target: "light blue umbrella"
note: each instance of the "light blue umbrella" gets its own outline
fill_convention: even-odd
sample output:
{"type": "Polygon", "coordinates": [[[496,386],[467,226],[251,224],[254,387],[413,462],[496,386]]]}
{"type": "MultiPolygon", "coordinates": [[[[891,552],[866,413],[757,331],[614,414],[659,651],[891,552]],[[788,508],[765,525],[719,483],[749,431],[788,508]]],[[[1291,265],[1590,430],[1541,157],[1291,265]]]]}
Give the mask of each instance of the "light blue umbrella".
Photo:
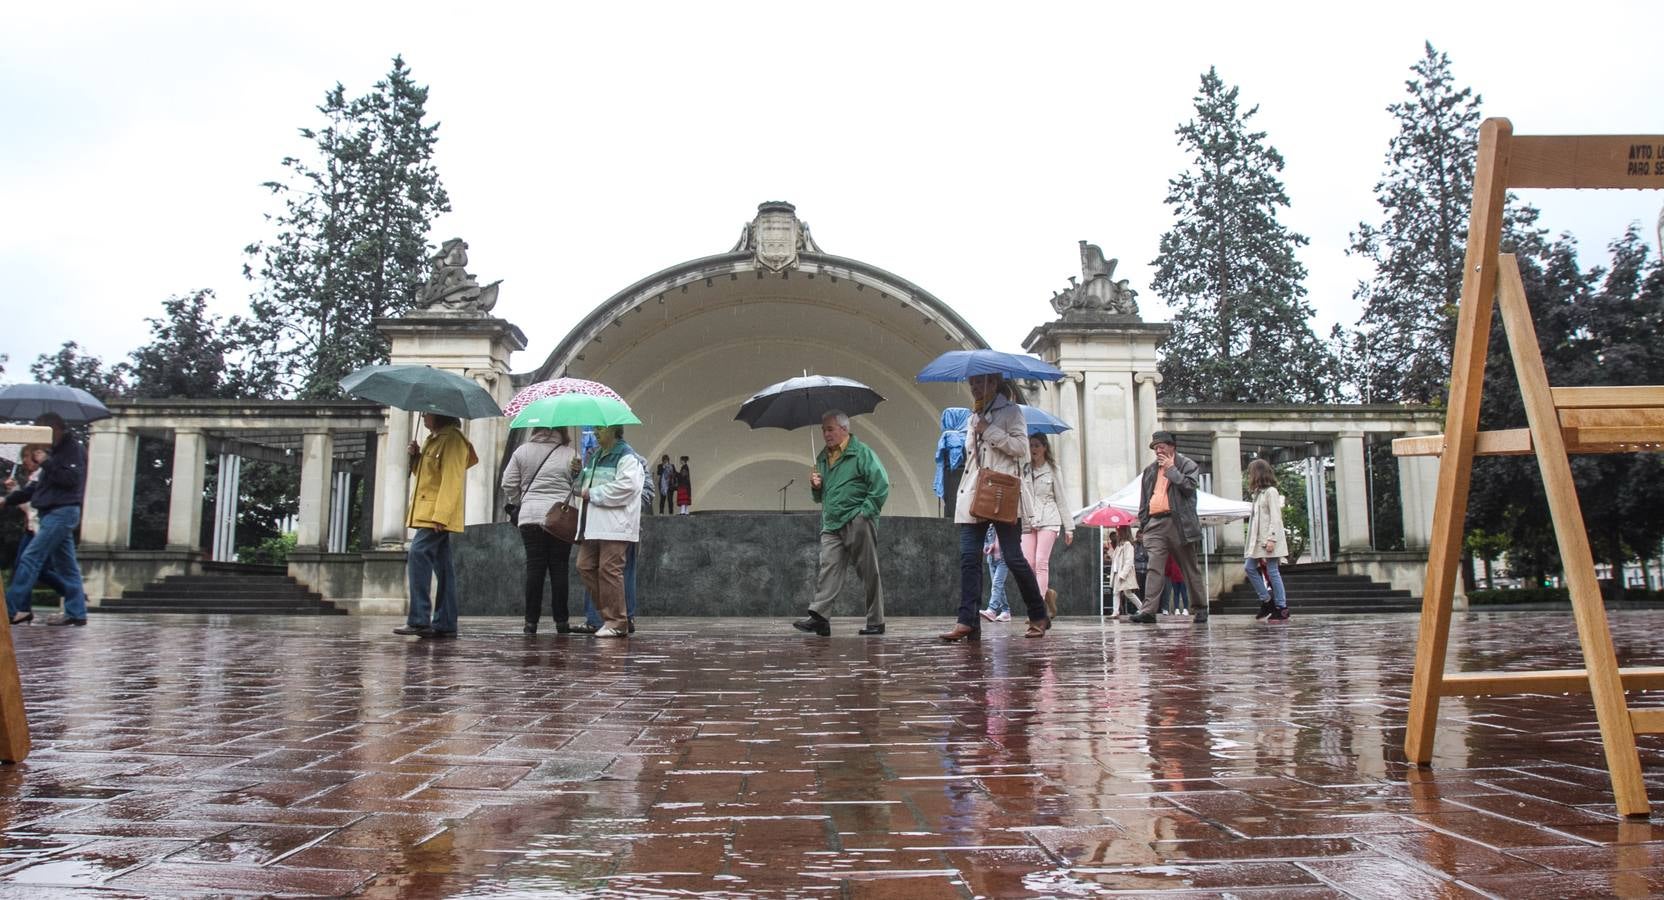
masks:
{"type": "Polygon", "coordinates": [[[1030,355],[1008,353],[985,349],[948,351],[925,366],[915,378],[920,382],[952,382],[965,381],[975,375],[998,374],[1010,379],[1053,381],[1061,380],[1064,376],[1060,370],[1048,363],[1030,355]]]}
{"type": "Polygon", "coordinates": [[[1019,404],[1019,409],[1023,414],[1027,428],[1027,433],[1031,436],[1038,434],[1057,434],[1073,428],[1055,416],[1036,407],[1019,404]]]}

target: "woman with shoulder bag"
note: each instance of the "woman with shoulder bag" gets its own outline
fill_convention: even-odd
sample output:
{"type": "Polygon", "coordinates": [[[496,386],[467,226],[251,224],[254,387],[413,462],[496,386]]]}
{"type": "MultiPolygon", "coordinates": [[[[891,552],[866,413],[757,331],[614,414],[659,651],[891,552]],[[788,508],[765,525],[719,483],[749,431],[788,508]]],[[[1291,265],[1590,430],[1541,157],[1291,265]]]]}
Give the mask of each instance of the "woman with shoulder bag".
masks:
{"type": "Polygon", "coordinates": [[[525,551],[525,579],[524,634],[535,634],[540,619],[545,576],[550,580],[552,589],[551,610],[557,633],[570,633],[568,572],[572,545],[551,535],[543,526],[546,514],[556,503],[570,500],[572,492],[571,462],[576,457],[565,428],[536,428],[528,440],[515,450],[504,472],[502,483],[504,494],[511,499],[504,509],[518,525],[525,551]]]}
{"type": "Polygon", "coordinates": [[[938,637],[947,642],[979,639],[983,540],[988,527],[994,528],[1002,554],[1024,600],[1028,621],[1027,638],[1043,638],[1051,624],[1035,575],[1023,553],[1020,521],[1033,515],[1029,496],[1020,489],[1024,465],[1029,461],[1029,445],[1025,420],[1001,375],[972,375],[968,381],[975,405],[966,427],[964,474],[957,493],[954,520],[960,531],[961,595],[956,627],[938,637]],[[982,517],[978,513],[991,514],[990,501],[1003,496],[998,519],[982,517]],[[979,492],[979,482],[988,482],[979,492]]]}
{"type": "Polygon", "coordinates": [[[1282,516],[1282,498],[1276,486],[1276,474],[1270,463],[1263,459],[1253,459],[1248,470],[1252,507],[1245,550],[1245,568],[1249,581],[1262,603],[1255,619],[1283,622],[1289,618],[1285,588],[1279,572],[1280,560],[1288,555],[1287,539],[1282,516]],[[1262,577],[1261,565],[1266,569],[1262,577]]]}

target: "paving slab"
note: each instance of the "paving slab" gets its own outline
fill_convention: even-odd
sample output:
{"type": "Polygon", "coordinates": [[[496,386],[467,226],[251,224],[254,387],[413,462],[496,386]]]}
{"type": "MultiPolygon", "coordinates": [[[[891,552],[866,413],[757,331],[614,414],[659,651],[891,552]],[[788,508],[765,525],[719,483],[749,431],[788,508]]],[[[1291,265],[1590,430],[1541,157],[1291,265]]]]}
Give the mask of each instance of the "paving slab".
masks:
{"type": "MultiPolygon", "coordinates": [[[[1203,628],[1173,616],[1154,626],[1064,618],[1044,641],[989,625],[980,644],[944,645],[933,638],[950,620],[893,618],[884,637],[857,637],[860,619],[836,619],[831,640],[795,633],[787,619],[644,619],[631,640],[521,633],[516,619],[464,617],[460,640],[430,641],[391,635],[396,619],[97,615],[85,629],[14,628],[35,750],[24,764],[0,768],[0,896],[528,896],[868,897],[1083,896],[1180,892],[1187,896],[1601,896],[1664,892],[1664,818],[1620,819],[1612,806],[1591,706],[1584,697],[1446,699],[1431,769],[1407,766],[1401,750],[1418,618],[1297,616],[1285,626],[1219,617],[1203,628]]],[[[1571,617],[1552,613],[1476,613],[1456,617],[1449,658],[1460,669],[1579,666],[1571,617]]],[[[1642,663],[1664,657],[1664,610],[1611,612],[1621,657],[1642,663]]],[[[1664,801],[1664,737],[1643,736],[1640,751],[1655,801],[1664,801]]]]}

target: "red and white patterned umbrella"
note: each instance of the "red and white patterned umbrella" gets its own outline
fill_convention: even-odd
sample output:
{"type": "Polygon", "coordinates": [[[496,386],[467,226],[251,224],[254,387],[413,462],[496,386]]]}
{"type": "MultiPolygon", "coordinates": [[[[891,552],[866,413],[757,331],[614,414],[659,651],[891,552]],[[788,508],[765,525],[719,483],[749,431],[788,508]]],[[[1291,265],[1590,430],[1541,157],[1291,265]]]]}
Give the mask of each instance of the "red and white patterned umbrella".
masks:
{"type": "Polygon", "coordinates": [[[533,384],[521,389],[503,408],[504,415],[512,420],[517,415],[530,403],[544,398],[573,393],[624,400],[619,394],[605,385],[594,381],[563,377],[533,384]]]}

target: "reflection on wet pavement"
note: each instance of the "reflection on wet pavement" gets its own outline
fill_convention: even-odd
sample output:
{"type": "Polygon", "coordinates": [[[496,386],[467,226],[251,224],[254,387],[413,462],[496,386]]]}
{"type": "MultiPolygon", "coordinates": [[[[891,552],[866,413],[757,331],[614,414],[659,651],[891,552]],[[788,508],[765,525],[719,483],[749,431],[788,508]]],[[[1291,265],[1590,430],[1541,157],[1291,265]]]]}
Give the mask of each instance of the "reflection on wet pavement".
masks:
{"type": "MultiPolygon", "coordinates": [[[[1474,699],[1444,701],[1434,769],[1407,769],[1400,750],[1417,618],[1304,618],[1283,627],[1220,619],[1207,628],[1065,621],[1043,642],[991,632],[979,646],[936,643],[942,621],[893,620],[885,638],[858,638],[849,619],[830,641],[796,634],[782,620],[652,621],[630,642],[519,633],[518,621],[465,620],[462,640],[428,643],[389,635],[390,619],[307,621],[130,616],[80,629],[14,628],[37,750],[24,765],[0,768],[0,898],[95,893],[99,896],[735,896],[868,897],[1073,896],[1179,890],[1202,896],[1638,896],[1664,892],[1664,824],[1616,817],[1588,699],[1545,696],[1530,704],[1474,699]]],[[[1456,622],[1450,651],[1454,669],[1579,666],[1568,616],[1480,614],[1456,622]]],[[[1622,658],[1632,665],[1660,664],[1664,613],[1613,613],[1622,658]]],[[[1651,792],[1664,800],[1664,740],[1648,735],[1640,746],[1651,792]]]]}

